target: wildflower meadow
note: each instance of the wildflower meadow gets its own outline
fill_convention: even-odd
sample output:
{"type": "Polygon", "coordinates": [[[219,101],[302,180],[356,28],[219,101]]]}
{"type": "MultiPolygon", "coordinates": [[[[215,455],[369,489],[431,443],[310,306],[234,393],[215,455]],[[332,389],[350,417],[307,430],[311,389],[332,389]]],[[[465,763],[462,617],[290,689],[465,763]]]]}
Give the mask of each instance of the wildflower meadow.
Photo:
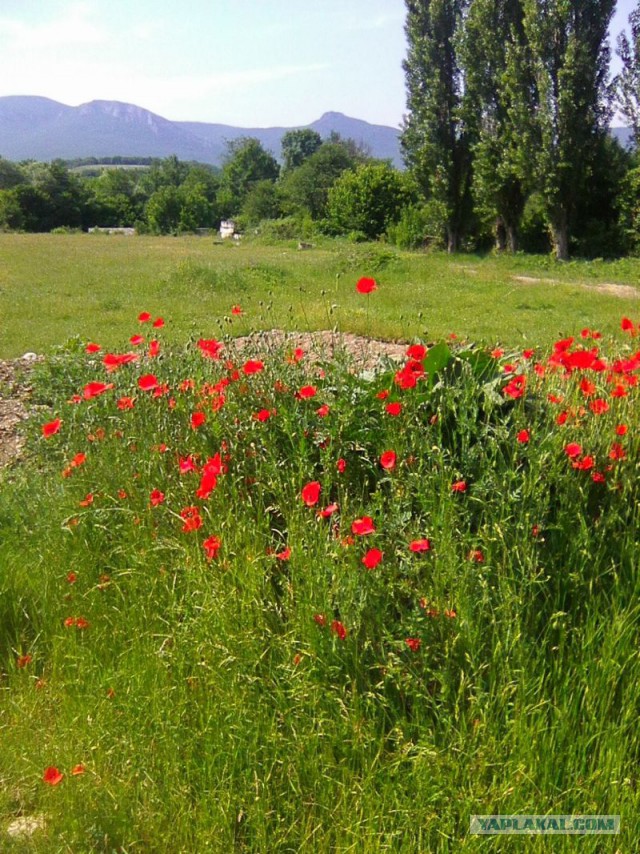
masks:
{"type": "MultiPolygon", "coordinates": [[[[640,668],[638,641],[640,317],[624,317],[613,334],[586,327],[544,349],[487,349],[454,338],[408,343],[404,360],[361,371],[345,353],[337,358],[255,338],[253,352],[236,350],[232,332],[247,306],[230,295],[228,335],[172,342],[171,321],[140,308],[130,319],[130,336],[113,352],[96,340],[71,343],[45,360],[34,372],[27,459],[7,471],[0,482],[0,850],[8,852],[425,852],[523,850],[523,839],[469,836],[471,814],[615,814],[621,817],[620,836],[580,838],[581,852],[639,850],[640,668]]],[[[354,276],[350,287],[365,311],[385,288],[383,279],[354,276]]],[[[574,837],[527,838],[527,851],[575,851],[574,837]]]]}

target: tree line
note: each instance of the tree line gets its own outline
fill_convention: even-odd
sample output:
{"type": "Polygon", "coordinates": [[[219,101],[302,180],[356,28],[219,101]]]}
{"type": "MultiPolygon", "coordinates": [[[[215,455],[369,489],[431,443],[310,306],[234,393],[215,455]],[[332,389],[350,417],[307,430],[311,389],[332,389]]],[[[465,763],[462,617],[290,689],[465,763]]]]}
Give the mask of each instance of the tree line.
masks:
{"type": "Polygon", "coordinates": [[[573,247],[584,252],[595,245],[599,254],[637,249],[638,185],[637,161],[612,141],[608,126],[616,108],[632,128],[638,145],[640,82],[640,12],[637,7],[630,17],[631,37],[622,33],[617,43],[623,71],[610,82],[611,53],[607,36],[616,0],[406,0],[408,55],[404,64],[409,105],[402,136],[405,157],[425,196],[440,218],[449,250],[454,251],[491,225],[498,248],[518,249],[521,228],[535,215],[542,222],[558,259],[567,259],[573,247]]]}
{"type": "Polygon", "coordinates": [[[112,157],[107,159],[87,158],[71,161],[13,163],[0,157],[0,229],[37,232],[65,229],[135,226],[141,233],[178,234],[204,228],[217,229],[221,220],[234,218],[240,231],[270,222],[274,233],[284,236],[307,236],[316,230],[331,234],[351,233],[355,239],[375,239],[385,232],[408,201],[417,199],[417,190],[409,176],[393,168],[389,163],[374,160],[361,146],[334,133],[326,140],[310,128],[286,132],[281,142],[281,163],[254,138],[244,137],[229,142],[223,168],[181,161],[175,156],[162,159],[112,157]]]}
{"type": "Polygon", "coordinates": [[[614,80],[610,79],[611,51],[606,38],[616,3],[610,0],[405,0],[408,51],[404,65],[408,107],[401,136],[406,171],[395,170],[389,162],[376,160],[360,146],[335,134],[324,140],[312,129],[289,130],[281,140],[280,162],[253,137],[230,141],[222,169],[172,158],[156,160],[121,157],[16,164],[0,158],[0,229],[36,231],[97,226],[135,226],[140,233],[176,234],[217,227],[222,219],[235,219],[239,230],[254,229],[276,237],[306,239],[317,233],[348,236],[354,240],[386,239],[406,249],[431,245],[451,250],[496,248],[506,251],[553,251],[560,260],[574,254],[599,258],[640,251],[640,6],[629,16],[630,32],[619,35],[617,46],[622,68],[614,80]],[[610,135],[609,125],[615,110],[632,130],[636,149],[626,150],[610,135]]]}

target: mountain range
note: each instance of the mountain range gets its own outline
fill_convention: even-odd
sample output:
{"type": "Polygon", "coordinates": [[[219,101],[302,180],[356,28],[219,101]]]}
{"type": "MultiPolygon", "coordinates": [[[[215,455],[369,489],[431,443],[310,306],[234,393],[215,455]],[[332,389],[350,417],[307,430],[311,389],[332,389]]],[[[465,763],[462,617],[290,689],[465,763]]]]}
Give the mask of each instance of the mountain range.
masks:
{"type": "MultiPolygon", "coordinates": [[[[226,152],[226,142],[244,136],[256,137],[275,157],[280,158],[280,141],[285,132],[292,129],[283,127],[261,128],[241,128],[228,125],[197,122],[171,121],[138,106],[114,101],[97,100],[75,107],[37,96],[0,96],[0,156],[13,161],[32,159],[43,161],[89,157],[131,156],[148,157],[163,157],[175,155],[182,160],[196,161],[220,166],[226,152]]],[[[390,160],[397,166],[402,166],[399,142],[399,130],[384,125],[376,125],[335,112],[327,112],[311,124],[303,126],[316,130],[324,139],[334,132],[365,146],[373,157],[390,160]]]]}
{"type": "MultiPolygon", "coordinates": [[[[243,136],[254,137],[279,160],[281,138],[292,127],[244,128],[223,124],[169,120],[138,106],[116,101],[96,100],[74,107],[39,96],[0,96],[0,156],[13,161],[32,159],[46,162],[57,158],[66,159],[121,156],[142,157],[166,157],[175,154],[180,160],[195,161],[221,166],[227,150],[226,143],[243,136]]],[[[390,160],[396,167],[402,167],[398,129],[349,117],[339,112],[327,112],[306,127],[316,130],[323,139],[335,132],[364,146],[373,157],[390,160]]],[[[621,145],[628,147],[631,143],[631,128],[615,127],[610,130],[621,145]]]]}

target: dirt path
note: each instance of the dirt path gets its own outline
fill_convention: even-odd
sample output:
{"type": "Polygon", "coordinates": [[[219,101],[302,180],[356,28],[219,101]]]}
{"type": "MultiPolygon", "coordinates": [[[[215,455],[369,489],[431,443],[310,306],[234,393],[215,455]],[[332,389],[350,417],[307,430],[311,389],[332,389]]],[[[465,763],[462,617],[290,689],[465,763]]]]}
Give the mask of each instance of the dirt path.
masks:
{"type": "Polygon", "coordinates": [[[521,284],[527,285],[538,284],[575,286],[624,299],[636,299],[640,298],[640,290],[632,286],[613,283],[599,283],[593,284],[589,283],[565,281],[552,278],[541,278],[525,276],[512,276],[513,280],[521,284]]]}

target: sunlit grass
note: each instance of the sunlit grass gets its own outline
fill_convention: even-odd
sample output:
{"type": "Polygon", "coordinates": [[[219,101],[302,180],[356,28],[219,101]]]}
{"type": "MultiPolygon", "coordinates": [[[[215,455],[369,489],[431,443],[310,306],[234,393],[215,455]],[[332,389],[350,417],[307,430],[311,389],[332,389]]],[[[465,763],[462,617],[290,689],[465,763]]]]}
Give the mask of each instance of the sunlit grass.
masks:
{"type": "Polygon", "coordinates": [[[325,240],[312,250],[297,251],[295,242],[269,246],[250,240],[240,245],[216,245],[211,238],[169,238],[78,235],[0,235],[0,358],[16,357],[27,351],[50,352],[52,347],[72,337],[97,338],[107,346],[116,347],[128,330],[129,318],[143,308],[172,317],[172,339],[177,342],[192,334],[210,336],[228,328],[227,320],[233,303],[241,302],[246,313],[233,329],[238,333],[278,326],[290,330],[338,329],[388,338],[437,340],[452,332],[480,343],[513,346],[548,345],[558,336],[596,325],[606,332],[614,332],[620,316],[638,306],[635,288],[640,270],[640,260],[629,259],[616,262],[575,262],[562,266],[545,257],[525,256],[510,258],[410,253],[379,244],[356,245],[325,240]],[[353,282],[360,275],[373,275],[381,282],[377,298],[367,308],[354,297],[353,282]],[[627,285],[628,291],[596,290],[603,284],[627,285]]]}

